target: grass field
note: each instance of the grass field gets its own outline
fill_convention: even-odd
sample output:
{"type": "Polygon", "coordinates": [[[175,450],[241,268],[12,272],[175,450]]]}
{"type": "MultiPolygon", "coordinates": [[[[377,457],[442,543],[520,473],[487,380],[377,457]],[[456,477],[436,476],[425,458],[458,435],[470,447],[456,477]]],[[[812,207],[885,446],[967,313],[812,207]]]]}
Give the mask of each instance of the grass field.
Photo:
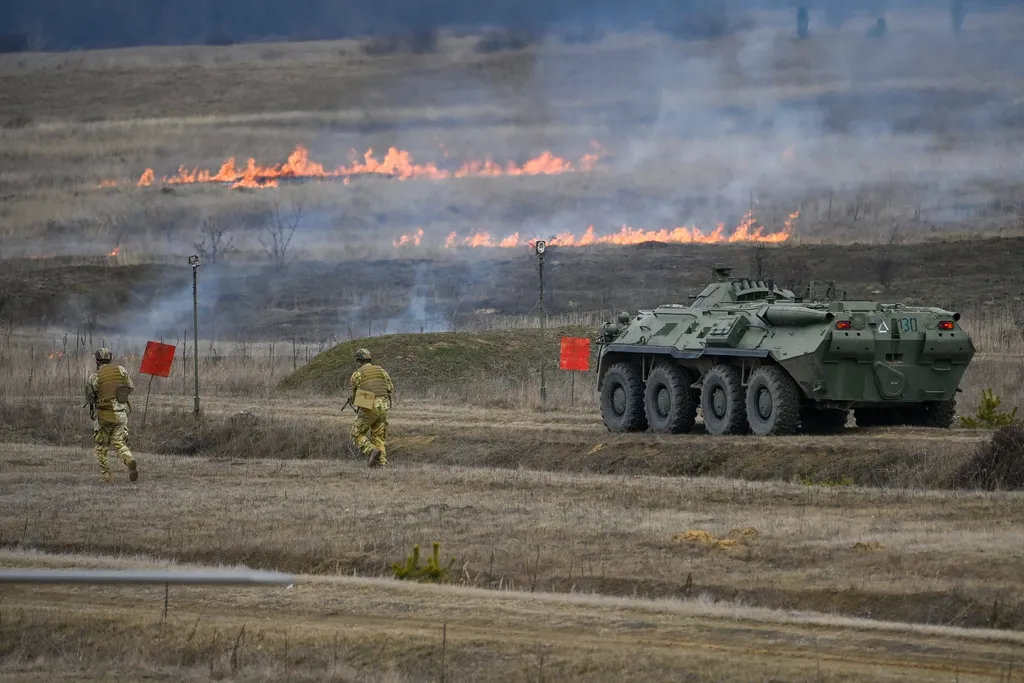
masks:
{"type": "Polygon", "coordinates": [[[979,351],[964,377],[957,413],[971,416],[988,386],[1010,407],[1024,405],[1024,209],[1020,114],[1024,84],[1013,49],[1024,13],[975,14],[959,39],[949,35],[946,15],[892,16],[886,41],[865,43],[860,24],[794,41],[790,15],[765,13],[754,29],[717,41],[675,42],[655,33],[613,34],[586,46],[542,41],[520,50],[479,53],[474,36],[445,35],[430,55],[370,55],[355,41],[0,55],[0,566],[84,567],[247,566],[295,573],[293,588],[171,588],[143,588],[0,586],[0,676],[17,681],[144,679],[411,681],[685,680],[690,681],[1009,681],[1018,673],[1024,616],[1020,587],[1022,498],[1019,491],[981,491],[968,476],[993,434],[987,429],[847,428],[831,436],[729,437],[608,433],[600,419],[592,372],[571,375],[557,369],[560,336],[590,336],[618,311],[687,300],[720,262],[794,286],[831,278],[852,297],[931,304],[958,310],[979,351]],[[172,376],[153,382],[135,373],[131,439],[143,476],[101,486],[80,390],[95,346],[109,346],[134,374],[147,340],[177,345],[172,376]],[[369,346],[399,387],[390,419],[388,472],[370,470],[346,448],[350,419],[339,397],[357,345],[369,346]],[[434,543],[455,560],[448,582],[432,585],[394,579],[391,565],[434,543]],[[192,418],[192,281],[187,255],[199,253],[201,420],[192,418]],[[545,260],[544,332],[529,238],[580,239],[589,225],[606,243],[553,247],[545,260]],[[261,182],[166,182],[180,171],[244,169],[251,156],[261,182]],[[774,242],[728,241],[747,214],[774,242]],[[310,154],[277,184],[262,187],[300,145],[310,154]],[[614,234],[624,226],[647,230],[696,227],[674,236],[614,234]],[[542,362],[548,399],[539,399],[542,362]]]}
{"type": "MultiPolygon", "coordinates": [[[[293,591],[251,589],[218,593],[197,589],[171,589],[169,623],[161,627],[162,590],[21,588],[6,593],[3,610],[23,634],[40,633],[44,640],[7,638],[12,670],[36,670],[49,642],[66,642],[63,656],[43,655],[53,668],[109,664],[127,647],[137,667],[186,663],[223,669],[243,623],[248,635],[242,657],[250,666],[283,667],[285,655],[300,672],[325,665],[332,651],[320,644],[338,638],[339,665],[379,670],[393,663],[412,680],[435,680],[436,673],[414,669],[414,662],[438,649],[441,625],[448,623],[451,677],[473,679],[498,660],[517,667],[544,651],[551,676],[613,680],[622,675],[655,675],[628,653],[661,651],[675,673],[707,680],[759,680],[766,665],[783,677],[806,676],[820,666],[834,681],[872,675],[901,677],[993,675],[1009,661],[1023,614],[1015,579],[1019,558],[1018,495],[887,491],[687,479],[551,474],[404,464],[400,476],[367,471],[361,463],[234,461],[149,456],[142,463],[145,486],[116,488],[101,497],[89,463],[61,450],[7,446],[4,451],[4,476],[12,485],[1,498],[5,563],[99,565],[108,554],[159,566],[175,561],[272,567],[308,575],[293,591]],[[403,561],[415,543],[426,547],[439,540],[443,559],[455,556],[454,583],[487,591],[416,588],[368,579],[390,576],[390,563],[403,561]],[[949,630],[951,626],[1004,629],[988,636],[949,630]],[[56,507],[48,491],[56,484],[65,493],[56,507]],[[943,638],[955,639],[962,651],[944,651],[943,638]],[[911,643],[916,637],[932,643],[921,652],[911,643]],[[874,620],[857,628],[848,616],[874,620]],[[823,616],[801,616],[789,610],[818,612],[823,616]],[[703,655],[680,657],[692,647],[703,655]],[[530,634],[529,621],[545,624],[530,634]],[[651,604],[661,597],[684,601],[651,604]],[[886,620],[919,625],[892,627],[886,620]]],[[[534,680],[518,671],[505,671],[500,680],[534,680]]]]}

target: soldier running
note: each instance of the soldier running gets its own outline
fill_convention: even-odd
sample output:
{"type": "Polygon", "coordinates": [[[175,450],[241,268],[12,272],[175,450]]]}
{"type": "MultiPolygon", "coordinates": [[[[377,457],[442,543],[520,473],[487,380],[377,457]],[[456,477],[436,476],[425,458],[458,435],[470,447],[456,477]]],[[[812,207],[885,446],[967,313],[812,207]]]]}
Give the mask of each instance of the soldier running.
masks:
{"type": "Polygon", "coordinates": [[[133,381],[124,367],[111,365],[112,353],[107,347],[95,350],[96,371],[87,378],[85,389],[86,403],[90,409],[90,416],[93,420],[95,455],[99,462],[102,479],[106,484],[112,481],[108,459],[108,449],[113,447],[129,471],[129,480],[133,482],[138,479],[138,466],[127,444],[128,434],[128,413],[130,409],[129,397],[134,388],[133,381]]]}
{"type": "Polygon", "coordinates": [[[359,348],[354,356],[359,365],[350,378],[351,387],[349,401],[357,410],[357,416],[350,430],[351,439],[360,452],[368,457],[368,467],[387,467],[386,444],[388,422],[387,417],[394,385],[388,373],[381,367],[372,363],[370,352],[364,348],[359,348]],[[356,406],[356,391],[366,391],[373,394],[372,407],[356,406]]]}

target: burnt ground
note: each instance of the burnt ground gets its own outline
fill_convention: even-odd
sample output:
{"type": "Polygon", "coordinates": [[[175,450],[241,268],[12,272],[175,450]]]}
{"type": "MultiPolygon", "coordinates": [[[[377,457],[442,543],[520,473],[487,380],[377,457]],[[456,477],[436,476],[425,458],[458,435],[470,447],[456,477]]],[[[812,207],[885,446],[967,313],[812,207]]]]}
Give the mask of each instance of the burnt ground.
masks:
{"type": "MultiPolygon", "coordinates": [[[[748,245],[673,245],[652,243],[626,247],[551,248],[545,260],[545,309],[550,314],[597,312],[609,317],[614,311],[685,301],[709,280],[714,263],[732,264],[735,275],[756,274],[756,259],[762,258],[762,273],[774,276],[780,284],[802,288],[811,279],[832,279],[847,296],[930,304],[961,310],[976,306],[1017,303],[1024,299],[1024,283],[1015,275],[1024,259],[1024,237],[887,245],[800,245],[759,248],[748,245]]],[[[200,326],[219,338],[320,340],[400,332],[436,331],[470,324],[490,314],[520,315],[537,312],[537,263],[526,248],[461,251],[436,258],[293,263],[280,271],[262,265],[223,263],[203,266],[200,271],[200,326]]],[[[173,335],[191,326],[192,303],[191,268],[161,264],[118,265],[113,258],[12,260],[0,271],[0,318],[17,326],[52,326],[106,333],[173,335]]]]}

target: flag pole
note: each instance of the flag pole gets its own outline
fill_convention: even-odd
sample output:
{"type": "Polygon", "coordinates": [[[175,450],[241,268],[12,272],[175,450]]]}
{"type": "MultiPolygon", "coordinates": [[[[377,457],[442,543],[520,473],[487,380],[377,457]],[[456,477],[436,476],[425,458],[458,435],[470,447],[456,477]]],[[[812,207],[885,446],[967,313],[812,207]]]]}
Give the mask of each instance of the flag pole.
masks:
{"type": "Polygon", "coordinates": [[[140,425],[140,433],[143,429],[146,421],[146,417],[148,413],[148,407],[154,376],[153,374],[150,374],[150,379],[148,385],[146,399],[144,407],[144,411],[140,425]]]}

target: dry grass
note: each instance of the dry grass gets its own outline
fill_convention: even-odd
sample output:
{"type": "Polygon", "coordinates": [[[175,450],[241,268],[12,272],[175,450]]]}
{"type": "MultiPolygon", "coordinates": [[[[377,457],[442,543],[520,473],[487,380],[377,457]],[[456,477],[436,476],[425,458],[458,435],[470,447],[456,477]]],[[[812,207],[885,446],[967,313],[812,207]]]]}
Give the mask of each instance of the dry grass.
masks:
{"type": "Polygon", "coordinates": [[[7,488],[0,494],[0,538],[10,547],[85,554],[143,555],[162,560],[248,566],[303,573],[390,576],[390,564],[404,559],[414,544],[442,543],[443,556],[456,556],[456,582],[481,587],[648,597],[694,597],[702,594],[751,606],[808,610],[932,624],[1020,628],[1024,622],[1016,579],[1022,533],[1020,496],[1008,494],[943,493],[737,482],[713,478],[698,479],[580,475],[403,464],[391,473],[368,471],[362,462],[231,460],[140,454],[142,477],[134,487],[124,481],[104,490],[89,451],[6,445],[1,460],[7,488]],[[737,541],[724,547],[677,537],[692,528],[737,541]]]}
{"type": "MultiPolygon", "coordinates": [[[[5,679],[36,680],[41,675],[88,673],[90,680],[108,680],[117,669],[141,675],[173,672],[176,679],[418,681],[455,680],[614,680],[763,681],[766,674],[777,680],[845,681],[850,680],[990,680],[1005,674],[1021,637],[1014,633],[901,624],[801,613],[784,613],[702,598],[655,601],[440,587],[353,578],[301,576],[293,589],[173,589],[166,616],[159,615],[164,595],[159,589],[17,588],[6,597],[5,614],[20,630],[0,635],[5,679]]],[[[62,567],[113,563],[107,558],[5,553],[0,562],[62,567]]],[[[121,567],[146,566],[150,562],[113,561],[121,567]]]]}
{"type": "MultiPolygon", "coordinates": [[[[671,476],[716,476],[758,481],[783,481],[817,485],[853,485],[907,489],[947,489],[973,485],[960,476],[989,438],[990,430],[963,430],[952,433],[925,429],[851,429],[838,437],[706,437],[700,425],[689,435],[609,434],[597,415],[548,409],[543,411],[458,407],[425,401],[401,402],[389,416],[388,456],[399,466],[409,463],[546,471],[671,476]]],[[[341,411],[340,400],[218,398],[204,402],[202,417],[196,422],[189,398],[163,397],[154,401],[146,421],[137,416],[133,421],[131,444],[140,452],[210,456],[243,459],[346,459],[352,451],[345,438],[354,415],[341,411]]],[[[0,403],[1,439],[8,441],[90,448],[88,423],[80,406],[69,402],[48,400],[0,403]]]]}
{"type": "MultiPolygon", "coordinates": [[[[414,351],[415,337],[385,337],[359,342],[376,349],[383,366],[407,365],[407,376],[395,375],[399,400],[429,400],[441,404],[528,409],[541,409],[539,372],[528,349],[517,349],[520,338],[533,337],[516,331],[540,327],[539,316],[486,315],[475,318],[462,329],[470,340],[473,332],[508,331],[508,345],[494,351],[508,356],[506,363],[522,368],[514,374],[470,378],[455,388],[436,383],[438,368],[425,366],[426,359],[414,351]],[[405,356],[401,361],[388,359],[388,351],[405,356]]],[[[147,341],[130,336],[82,338],[55,330],[45,337],[33,329],[8,329],[0,340],[0,397],[10,401],[36,396],[59,396],[78,399],[83,381],[92,368],[91,351],[96,346],[105,345],[114,349],[120,363],[136,374],[147,341]]],[[[312,385],[306,384],[301,391],[281,394],[279,383],[335,344],[346,340],[342,337],[313,344],[284,341],[260,343],[202,339],[199,345],[200,384],[203,395],[266,398],[282,395],[308,396],[312,385]]],[[[967,371],[958,398],[958,413],[973,416],[983,389],[990,388],[1002,399],[1007,410],[1018,405],[1024,410],[1024,332],[1021,308],[1015,304],[966,309],[962,321],[979,351],[967,371]]],[[[553,348],[545,379],[551,407],[571,411],[582,410],[597,417],[597,397],[594,387],[594,371],[569,374],[557,369],[557,348],[553,348]]],[[[160,340],[178,347],[171,377],[153,380],[152,396],[187,397],[193,394],[193,342],[180,337],[160,340]]],[[[586,328],[596,331],[603,320],[596,314],[580,313],[548,316],[547,327],[587,335],[586,328]]],[[[137,387],[134,403],[139,408],[150,379],[134,374],[137,387]]],[[[462,362],[474,363],[471,354],[462,362]]]]}

